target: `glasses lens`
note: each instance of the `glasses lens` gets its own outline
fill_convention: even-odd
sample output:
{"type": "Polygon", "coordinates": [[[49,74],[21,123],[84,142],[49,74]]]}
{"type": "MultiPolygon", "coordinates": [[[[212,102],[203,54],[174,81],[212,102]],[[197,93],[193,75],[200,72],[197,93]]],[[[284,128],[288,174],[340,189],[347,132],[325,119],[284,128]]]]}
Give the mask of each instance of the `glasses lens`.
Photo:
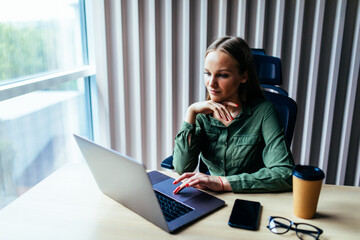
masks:
{"type": "Polygon", "coordinates": [[[272,218],[269,222],[269,229],[274,233],[278,234],[282,234],[288,231],[290,227],[291,223],[289,220],[281,218],[272,218]]]}
{"type": "Polygon", "coordinates": [[[298,224],[296,229],[296,233],[299,238],[303,240],[310,240],[317,239],[317,238],[319,235],[319,231],[313,226],[306,224],[298,224]]]}

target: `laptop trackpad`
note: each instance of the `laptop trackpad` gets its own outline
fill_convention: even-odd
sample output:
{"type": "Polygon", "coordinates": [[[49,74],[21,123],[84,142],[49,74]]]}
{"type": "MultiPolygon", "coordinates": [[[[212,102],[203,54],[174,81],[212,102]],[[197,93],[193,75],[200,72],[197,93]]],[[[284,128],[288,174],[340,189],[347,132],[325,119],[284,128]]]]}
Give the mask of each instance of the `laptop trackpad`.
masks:
{"type": "Polygon", "coordinates": [[[154,185],[153,184],[153,188],[177,200],[183,202],[198,195],[199,195],[203,193],[199,190],[192,187],[185,187],[180,193],[176,194],[173,193],[176,187],[181,185],[181,183],[174,185],[173,182],[175,180],[170,178],[154,185]]]}

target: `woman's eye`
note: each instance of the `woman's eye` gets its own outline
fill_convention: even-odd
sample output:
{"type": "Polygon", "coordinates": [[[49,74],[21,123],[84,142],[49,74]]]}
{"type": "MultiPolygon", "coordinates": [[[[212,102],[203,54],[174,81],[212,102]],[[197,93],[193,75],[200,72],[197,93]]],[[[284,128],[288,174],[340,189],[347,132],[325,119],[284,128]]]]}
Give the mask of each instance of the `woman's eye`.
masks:
{"type": "Polygon", "coordinates": [[[205,77],[206,76],[209,76],[212,75],[208,72],[204,72],[205,77]]]}
{"type": "Polygon", "coordinates": [[[228,78],[230,76],[227,74],[219,74],[219,77],[224,78],[228,78]]]}

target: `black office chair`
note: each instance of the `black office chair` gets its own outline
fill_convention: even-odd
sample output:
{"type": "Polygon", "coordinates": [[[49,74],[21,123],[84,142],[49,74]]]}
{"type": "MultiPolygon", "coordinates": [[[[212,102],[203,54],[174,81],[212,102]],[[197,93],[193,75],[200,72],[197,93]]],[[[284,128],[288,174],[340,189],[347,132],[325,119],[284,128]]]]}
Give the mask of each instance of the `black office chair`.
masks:
{"type": "Polygon", "coordinates": [[[282,68],[281,59],[270,55],[266,55],[264,49],[252,49],[253,58],[256,70],[258,75],[259,81],[262,87],[267,90],[274,91],[278,93],[283,95],[288,96],[288,94],[285,90],[280,87],[282,84],[282,68]]]}
{"type": "MultiPolygon", "coordinates": [[[[173,161],[173,157],[172,155],[168,157],[162,161],[161,166],[162,167],[164,168],[173,170],[174,168],[172,163],[173,161]]],[[[202,162],[200,158],[199,160],[199,172],[207,174],[209,174],[208,168],[207,167],[203,162],[203,160],[202,162]]]]}
{"type": "Polygon", "coordinates": [[[286,141],[289,147],[291,146],[293,134],[295,126],[296,119],[297,113],[297,105],[295,101],[291,98],[290,97],[279,94],[272,92],[267,91],[263,91],[264,96],[271,102],[272,102],[275,106],[279,115],[280,120],[284,128],[284,132],[286,141]]]}
{"type": "MultiPolygon", "coordinates": [[[[284,132],[286,141],[290,148],[292,140],[296,119],[297,113],[297,105],[295,101],[289,97],[276,93],[267,91],[263,91],[264,95],[268,100],[274,104],[278,112],[280,120],[284,128],[284,132]]],[[[173,160],[173,156],[170,156],[161,162],[161,167],[168,169],[174,169],[172,164],[173,160]]],[[[208,170],[205,164],[199,159],[199,171],[203,173],[208,173],[208,170]]]]}
{"type": "Polygon", "coordinates": [[[266,55],[265,52],[265,50],[261,48],[251,48],[251,52],[254,56],[254,54],[261,55],[266,55]]]}

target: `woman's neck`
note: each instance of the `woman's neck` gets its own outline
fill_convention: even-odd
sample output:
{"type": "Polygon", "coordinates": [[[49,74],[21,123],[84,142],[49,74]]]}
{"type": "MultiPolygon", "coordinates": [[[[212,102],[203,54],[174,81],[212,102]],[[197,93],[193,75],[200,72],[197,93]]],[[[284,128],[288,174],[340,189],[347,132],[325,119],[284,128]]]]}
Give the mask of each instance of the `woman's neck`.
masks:
{"type": "Polygon", "coordinates": [[[238,99],[236,100],[235,100],[230,101],[239,105],[237,107],[231,106],[227,106],[227,108],[234,118],[238,115],[240,114],[242,107],[241,101],[238,99]]]}

